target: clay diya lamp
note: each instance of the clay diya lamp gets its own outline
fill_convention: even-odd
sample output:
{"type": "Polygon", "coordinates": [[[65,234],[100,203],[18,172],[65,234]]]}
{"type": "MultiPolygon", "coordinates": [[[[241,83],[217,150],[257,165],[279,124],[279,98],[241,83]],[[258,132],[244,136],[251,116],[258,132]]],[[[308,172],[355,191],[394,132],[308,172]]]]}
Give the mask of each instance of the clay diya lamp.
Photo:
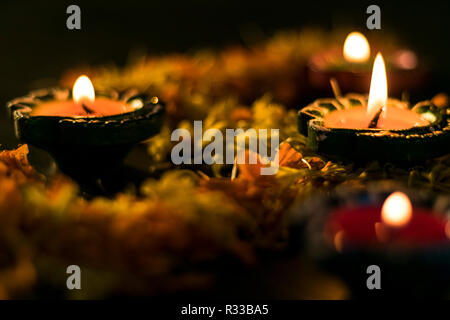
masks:
{"type": "MultiPolygon", "coordinates": [[[[375,193],[353,192],[335,194],[327,198],[316,199],[308,203],[304,203],[294,208],[293,216],[298,222],[291,224],[297,228],[300,216],[306,221],[304,229],[308,253],[326,270],[341,277],[350,286],[354,297],[391,297],[401,294],[407,297],[442,297],[450,288],[450,221],[444,212],[436,211],[437,196],[427,195],[425,200],[413,193],[417,200],[414,206],[406,194],[398,191],[387,193],[379,191],[375,193]],[[369,289],[367,285],[368,267],[374,265],[380,268],[381,276],[381,290],[369,289]]],[[[298,235],[293,227],[294,236],[298,235]]],[[[450,213],[450,207],[445,210],[450,213]]]]}
{"type": "MultiPolygon", "coordinates": [[[[308,62],[307,67],[308,79],[315,92],[323,96],[331,94],[329,83],[330,78],[335,78],[338,82],[343,92],[365,92],[370,85],[371,73],[371,49],[369,43],[364,35],[358,32],[352,32],[347,37],[344,43],[343,47],[331,47],[313,56],[308,62]]],[[[390,91],[393,96],[400,96],[405,92],[414,92],[424,88],[428,83],[429,78],[427,69],[419,60],[417,56],[412,50],[395,48],[386,51],[386,61],[389,71],[388,76],[391,82],[390,91]]],[[[374,53],[383,48],[375,48],[374,53]]]]}
{"type": "Polygon", "coordinates": [[[444,155],[449,152],[447,147],[450,143],[450,109],[446,107],[438,108],[430,101],[419,102],[411,108],[407,102],[388,98],[386,70],[383,59],[380,52],[375,59],[368,98],[359,94],[340,95],[339,89],[335,89],[336,99],[319,99],[299,111],[298,116],[298,128],[301,133],[308,137],[309,144],[314,151],[336,159],[367,160],[376,160],[390,162],[416,162],[444,155]]]}
{"type": "Polygon", "coordinates": [[[26,96],[15,99],[6,104],[14,124],[16,136],[23,142],[43,149],[50,153],[61,171],[79,182],[93,181],[99,178],[113,174],[120,166],[124,158],[134,145],[153,136],[159,132],[161,127],[164,113],[164,105],[158,98],[139,93],[133,90],[121,93],[112,90],[108,92],[95,92],[91,81],[85,76],[81,76],[75,83],[72,91],[60,88],[43,89],[32,92],[26,96]]]}

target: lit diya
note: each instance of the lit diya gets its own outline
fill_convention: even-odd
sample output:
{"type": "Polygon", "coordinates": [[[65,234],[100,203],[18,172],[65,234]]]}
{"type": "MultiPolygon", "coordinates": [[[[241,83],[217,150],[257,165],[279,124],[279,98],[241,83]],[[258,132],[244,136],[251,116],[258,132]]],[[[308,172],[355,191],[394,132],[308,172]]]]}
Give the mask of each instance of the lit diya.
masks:
{"type": "Polygon", "coordinates": [[[450,143],[450,113],[448,107],[437,108],[431,101],[420,102],[411,108],[407,102],[394,99],[388,97],[386,70],[382,55],[378,53],[374,62],[369,94],[368,98],[359,94],[349,94],[342,97],[336,82],[332,81],[336,99],[319,99],[299,111],[298,121],[299,131],[308,137],[309,144],[314,151],[335,158],[410,162],[427,159],[443,155],[449,152],[447,147],[450,143]]]}
{"type": "Polygon", "coordinates": [[[350,286],[355,296],[364,296],[377,295],[376,289],[372,291],[367,288],[366,280],[370,275],[366,271],[369,266],[376,265],[381,269],[381,290],[377,290],[379,295],[392,296],[401,293],[407,296],[421,297],[426,296],[442,296],[450,287],[450,222],[449,218],[450,206],[441,213],[438,203],[441,198],[430,193],[418,192],[409,192],[414,198],[414,205],[405,193],[397,191],[387,193],[383,190],[367,192],[346,190],[346,192],[334,193],[328,197],[319,197],[294,207],[291,237],[298,237],[299,221],[303,221],[302,231],[305,237],[309,254],[327,270],[342,277],[350,286]]]}
{"type": "Polygon", "coordinates": [[[450,246],[450,222],[442,218],[443,214],[436,214],[431,210],[423,208],[413,208],[410,200],[404,192],[394,192],[386,198],[382,206],[371,205],[352,207],[341,207],[332,211],[326,225],[326,233],[329,240],[333,242],[337,250],[341,252],[350,248],[384,247],[388,246],[407,247],[413,247],[417,248],[442,245],[450,246]]]}
{"type": "Polygon", "coordinates": [[[145,140],[159,132],[165,108],[158,98],[140,94],[133,90],[121,93],[114,91],[96,93],[90,80],[85,76],[81,76],[76,80],[72,91],[59,88],[45,89],[32,92],[26,96],[10,101],[7,106],[14,123],[16,135],[22,142],[39,147],[49,152],[53,157],[61,170],[77,180],[94,179],[109,174],[120,165],[125,156],[136,143],[145,140]]]}
{"type": "MultiPolygon", "coordinates": [[[[345,40],[343,47],[335,47],[329,48],[313,56],[308,63],[308,79],[314,89],[321,94],[330,94],[329,79],[334,77],[338,82],[343,92],[365,92],[370,83],[371,73],[371,52],[378,52],[375,50],[371,50],[369,42],[364,35],[358,32],[351,32],[345,40]]],[[[386,54],[386,60],[389,71],[388,75],[391,82],[390,90],[393,95],[399,96],[404,92],[413,92],[423,87],[428,81],[428,73],[423,65],[419,61],[418,56],[410,49],[384,48],[383,50],[386,54]]],[[[374,48],[380,51],[381,48],[374,48]]]]}

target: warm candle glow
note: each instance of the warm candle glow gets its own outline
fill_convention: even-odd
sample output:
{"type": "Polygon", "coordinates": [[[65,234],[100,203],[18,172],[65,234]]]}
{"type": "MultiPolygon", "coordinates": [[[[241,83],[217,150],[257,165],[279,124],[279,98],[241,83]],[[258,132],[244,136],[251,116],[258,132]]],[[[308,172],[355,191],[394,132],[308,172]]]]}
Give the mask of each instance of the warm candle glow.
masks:
{"type": "Polygon", "coordinates": [[[74,102],[78,104],[80,103],[87,102],[94,102],[95,100],[95,91],[92,83],[88,77],[84,75],[82,75],[76,80],[74,85],[73,88],[72,94],[74,102]]]}
{"type": "Polygon", "coordinates": [[[378,53],[375,60],[373,68],[368,101],[367,113],[370,115],[374,115],[382,107],[386,107],[388,97],[387,88],[387,80],[385,64],[381,53],[378,53]]]}
{"type": "Polygon", "coordinates": [[[382,208],[382,219],[384,223],[390,226],[396,227],[400,227],[407,224],[410,220],[412,216],[412,205],[407,195],[401,192],[393,192],[385,201],[382,208]]]}
{"type": "Polygon", "coordinates": [[[361,63],[365,62],[369,59],[370,55],[370,47],[368,42],[364,35],[358,32],[351,32],[347,37],[344,43],[343,53],[345,59],[349,62],[357,63],[361,63]]]}

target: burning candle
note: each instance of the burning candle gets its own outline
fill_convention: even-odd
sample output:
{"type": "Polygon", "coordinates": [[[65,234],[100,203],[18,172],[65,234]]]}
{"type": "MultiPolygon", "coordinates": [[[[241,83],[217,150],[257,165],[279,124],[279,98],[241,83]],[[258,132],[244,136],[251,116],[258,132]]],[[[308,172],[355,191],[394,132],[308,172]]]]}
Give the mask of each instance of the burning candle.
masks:
{"type": "Polygon", "coordinates": [[[416,197],[428,205],[433,205],[435,209],[413,205],[406,194],[382,186],[374,188],[372,183],[370,193],[358,191],[351,188],[346,188],[326,196],[319,196],[307,202],[300,202],[292,208],[292,222],[290,230],[292,247],[306,244],[307,250],[318,265],[345,281],[354,297],[371,297],[375,296],[392,297],[404,296],[409,297],[442,297],[447,294],[450,283],[450,217],[443,214],[449,209],[447,204],[441,205],[433,193],[416,192],[416,197]],[[378,266],[381,270],[381,290],[371,290],[366,281],[369,277],[369,266],[378,266]],[[362,275],[367,271],[367,278],[362,275]]]}
{"type": "Polygon", "coordinates": [[[334,128],[346,128],[359,129],[366,128],[389,129],[395,130],[406,129],[414,127],[426,126],[430,123],[419,114],[408,109],[406,105],[398,100],[388,99],[387,81],[385,64],[381,53],[378,53],[374,63],[367,106],[356,107],[349,109],[333,111],[324,117],[324,123],[325,127],[334,128]]]}
{"type": "Polygon", "coordinates": [[[326,232],[337,250],[341,251],[349,247],[361,247],[391,245],[420,247],[434,245],[445,244],[449,244],[450,237],[449,230],[450,222],[443,219],[439,218],[437,214],[429,209],[413,207],[407,195],[401,192],[393,192],[385,201],[382,207],[378,206],[363,206],[352,208],[341,207],[332,212],[325,226],[326,232]]]}
{"type": "Polygon", "coordinates": [[[337,80],[344,93],[349,92],[365,92],[370,82],[371,76],[370,72],[371,66],[369,62],[373,48],[382,49],[386,54],[386,61],[389,68],[389,77],[392,82],[390,86],[390,91],[395,95],[400,95],[406,91],[412,92],[425,86],[428,78],[428,74],[423,65],[419,63],[419,60],[413,51],[406,49],[393,48],[386,45],[382,47],[376,43],[372,44],[372,48],[367,39],[361,32],[351,32],[346,38],[342,46],[332,46],[312,56],[309,61],[307,70],[309,81],[317,94],[322,96],[330,94],[329,79],[334,78],[337,80]]]}
{"type": "Polygon", "coordinates": [[[32,116],[48,116],[71,117],[98,117],[109,116],[134,111],[136,106],[125,103],[122,101],[117,101],[110,98],[100,97],[96,98],[93,84],[87,76],[82,75],[75,81],[72,92],[72,100],[67,100],[63,101],[59,100],[54,100],[42,103],[35,107],[31,113],[32,116]]]}
{"type": "Polygon", "coordinates": [[[448,148],[444,147],[450,143],[450,118],[449,107],[436,107],[432,100],[421,101],[411,107],[407,101],[388,98],[388,91],[386,69],[382,55],[378,53],[374,62],[371,80],[366,86],[370,88],[368,97],[360,94],[350,93],[343,96],[335,79],[331,80],[335,98],[321,98],[302,108],[298,114],[298,131],[307,137],[310,148],[316,152],[332,158],[372,161],[411,163],[444,155],[448,153],[448,148]]]}
{"type": "MultiPolygon", "coordinates": [[[[119,92],[111,89],[105,92],[97,93],[88,77],[82,76],[76,80],[72,91],[62,88],[41,89],[34,91],[23,97],[16,98],[7,104],[8,109],[15,128],[16,135],[22,142],[45,150],[52,156],[60,170],[74,179],[81,185],[83,189],[101,193],[108,188],[98,189],[98,180],[108,181],[114,172],[120,172],[122,168],[122,161],[131,149],[138,143],[151,137],[159,132],[163,123],[164,111],[164,104],[158,97],[139,92],[133,88],[119,92]]],[[[111,185],[115,186],[114,181],[111,185]]]]}

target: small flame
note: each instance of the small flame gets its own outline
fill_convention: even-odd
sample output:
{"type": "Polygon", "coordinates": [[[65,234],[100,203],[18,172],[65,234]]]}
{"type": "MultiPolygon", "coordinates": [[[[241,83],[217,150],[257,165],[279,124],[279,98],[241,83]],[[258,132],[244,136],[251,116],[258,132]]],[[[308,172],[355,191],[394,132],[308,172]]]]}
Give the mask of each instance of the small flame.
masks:
{"type": "Polygon", "coordinates": [[[388,97],[387,88],[387,80],[385,64],[381,53],[378,53],[375,60],[372,73],[369,95],[367,113],[371,116],[375,114],[381,107],[386,107],[388,97]]]}
{"type": "Polygon", "coordinates": [[[407,195],[401,192],[393,192],[385,201],[382,208],[382,219],[384,223],[390,226],[396,227],[400,227],[406,225],[410,221],[412,214],[412,205],[407,195]]]}
{"type": "Polygon", "coordinates": [[[343,53],[345,59],[349,62],[357,63],[361,63],[365,62],[369,59],[370,55],[370,47],[368,42],[365,36],[358,32],[351,32],[347,37],[344,43],[343,53]]]}
{"type": "Polygon", "coordinates": [[[72,94],[74,102],[78,104],[80,103],[87,102],[94,102],[95,100],[95,91],[92,83],[88,77],[84,75],[82,75],[76,80],[74,85],[73,88],[72,94]]]}

